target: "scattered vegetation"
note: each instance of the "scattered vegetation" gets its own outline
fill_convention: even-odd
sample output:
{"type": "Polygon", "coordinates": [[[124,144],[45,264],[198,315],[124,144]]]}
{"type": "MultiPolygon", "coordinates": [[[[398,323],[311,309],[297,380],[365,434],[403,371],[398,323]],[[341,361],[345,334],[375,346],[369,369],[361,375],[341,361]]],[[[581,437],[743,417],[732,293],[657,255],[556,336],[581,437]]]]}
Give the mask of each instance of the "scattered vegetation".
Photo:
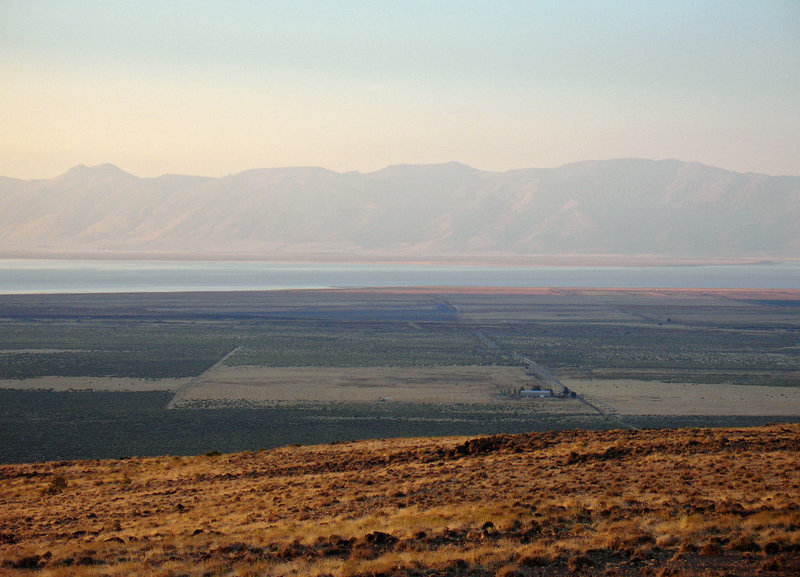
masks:
{"type": "Polygon", "coordinates": [[[651,575],[794,575],[800,568],[800,425],[773,425],[746,429],[697,429],[588,432],[572,431],[467,438],[409,439],[305,446],[205,457],[167,457],[98,461],[72,461],[0,466],[4,489],[0,497],[0,564],[4,575],[29,575],[32,568],[41,576],[118,576],[131,574],[205,576],[260,575],[358,576],[377,575],[651,575]],[[69,478],[69,498],[41,492],[42,479],[69,478]]]}
{"type": "Polygon", "coordinates": [[[800,376],[800,309],[797,291],[693,291],[533,290],[517,294],[486,290],[480,293],[429,294],[425,291],[309,291],[253,293],[150,295],[4,295],[0,301],[0,379],[23,379],[47,375],[157,378],[197,376],[234,350],[238,352],[225,359],[227,365],[256,365],[280,367],[473,366],[520,365],[517,354],[527,356],[559,374],[668,381],[796,385],[800,376]],[[488,334],[499,347],[488,347],[475,333],[488,334]]]}
{"type": "Polygon", "coordinates": [[[0,357],[0,379],[23,379],[50,375],[83,377],[106,376],[144,378],[169,378],[199,375],[236,346],[228,327],[201,325],[185,322],[158,322],[123,319],[92,320],[82,319],[16,319],[0,321],[0,349],[4,351],[0,357]]]}
{"type": "Polygon", "coordinates": [[[680,382],[695,382],[797,386],[800,370],[800,350],[797,346],[798,331],[746,328],[738,329],[711,327],[667,327],[659,325],[631,326],[627,323],[588,325],[584,323],[558,324],[550,323],[520,324],[509,330],[505,329],[495,337],[502,346],[528,356],[558,372],[579,376],[601,375],[605,378],[647,379],[680,382]]]}
{"type": "MultiPolygon", "coordinates": [[[[217,408],[201,410],[165,410],[172,394],[165,392],[65,392],[0,389],[0,463],[11,463],[73,459],[119,458],[124,456],[199,455],[213,449],[224,453],[286,446],[298,442],[306,445],[363,439],[423,436],[468,435],[573,429],[603,429],[620,427],[618,421],[605,419],[587,407],[581,412],[559,414],[539,407],[537,403],[513,401],[490,404],[426,404],[393,402],[361,403],[296,403],[269,407],[217,408]]],[[[753,426],[775,421],[775,417],[673,417],[642,416],[625,418],[627,424],[638,427],[733,426],[753,426]]]]}
{"type": "Polygon", "coordinates": [[[309,326],[305,323],[294,327],[283,327],[279,330],[268,327],[259,327],[259,336],[253,336],[247,340],[241,353],[226,359],[226,365],[239,365],[349,367],[396,366],[430,366],[515,364],[512,360],[480,345],[469,332],[451,327],[431,326],[412,328],[408,324],[355,327],[351,324],[333,327],[309,326]]]}

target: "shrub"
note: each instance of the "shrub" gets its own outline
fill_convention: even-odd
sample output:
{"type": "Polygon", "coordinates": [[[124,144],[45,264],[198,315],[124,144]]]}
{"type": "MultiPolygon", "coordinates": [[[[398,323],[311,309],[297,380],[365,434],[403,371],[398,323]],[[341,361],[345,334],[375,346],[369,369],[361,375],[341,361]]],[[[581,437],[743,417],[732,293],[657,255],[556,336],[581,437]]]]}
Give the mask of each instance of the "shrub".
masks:
{"type": "Polygon", "coordinates": [[[43,491],[44,494],[53,495],[59,493],[67,487],[67,483],[65,477],[59,474],[52,478],[47,486],[43,491]]]}

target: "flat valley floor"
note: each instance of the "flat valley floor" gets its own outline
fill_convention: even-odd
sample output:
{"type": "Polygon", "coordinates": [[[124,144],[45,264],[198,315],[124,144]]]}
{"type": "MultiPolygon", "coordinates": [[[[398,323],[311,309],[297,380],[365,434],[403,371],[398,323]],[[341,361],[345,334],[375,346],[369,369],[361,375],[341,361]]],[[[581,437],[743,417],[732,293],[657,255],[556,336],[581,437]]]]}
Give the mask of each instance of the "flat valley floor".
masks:
{"type": "Polygon", "coordinates": [[[800,420],[800,291],[539,288],[520,289],[431,287],[410,289],[354,289],[283,291],[0,296],[0,392],[4,417],[0,424],[0,462],[270,448],[285,444],[421,435],[513,433],[535,430],[741,425],[800,420]],[[520,390],[549,390],[550,398],[531,398],[520,390]]]}

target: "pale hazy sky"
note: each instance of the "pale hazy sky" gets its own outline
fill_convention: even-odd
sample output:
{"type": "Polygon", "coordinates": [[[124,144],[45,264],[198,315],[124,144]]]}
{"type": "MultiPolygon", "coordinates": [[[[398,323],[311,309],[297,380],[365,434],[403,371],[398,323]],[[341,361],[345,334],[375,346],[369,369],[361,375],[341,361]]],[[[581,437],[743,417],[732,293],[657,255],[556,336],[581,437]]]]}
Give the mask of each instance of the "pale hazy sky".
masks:
{"type": "Polygon", "coordinates": [[[113,163],[139,176],[182,173],[218,176],[258,167],[317,165],[340,171],[372,171],[391,164],[459,161],[486,170],[556,166],[573,161],[621,157],[672,158],[697,161],[733,170],[800,175],[800,1],[658,0],[455,2],[417,1],[288,1],[0,0],[0,175],[22,178],[51,178],[77,164],[113,163]]]}

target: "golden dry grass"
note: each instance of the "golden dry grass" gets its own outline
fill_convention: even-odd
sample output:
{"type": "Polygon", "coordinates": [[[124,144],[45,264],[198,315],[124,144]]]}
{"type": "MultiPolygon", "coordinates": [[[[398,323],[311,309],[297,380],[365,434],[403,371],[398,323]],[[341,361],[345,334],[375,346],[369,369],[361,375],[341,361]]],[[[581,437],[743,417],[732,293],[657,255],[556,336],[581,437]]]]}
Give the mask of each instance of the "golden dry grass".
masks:
{"type": "Polygon", "coordinates": [[[101,576],[412,575],[550,575],[587,574],[628,575],[789,575],[800,569],[800,425],[775,425],[757,428],[662,431],[557,432],[475,438],[407,439],[286,448],[242,454],[10,465],[0,466],[0,575],[101,576]]]}

